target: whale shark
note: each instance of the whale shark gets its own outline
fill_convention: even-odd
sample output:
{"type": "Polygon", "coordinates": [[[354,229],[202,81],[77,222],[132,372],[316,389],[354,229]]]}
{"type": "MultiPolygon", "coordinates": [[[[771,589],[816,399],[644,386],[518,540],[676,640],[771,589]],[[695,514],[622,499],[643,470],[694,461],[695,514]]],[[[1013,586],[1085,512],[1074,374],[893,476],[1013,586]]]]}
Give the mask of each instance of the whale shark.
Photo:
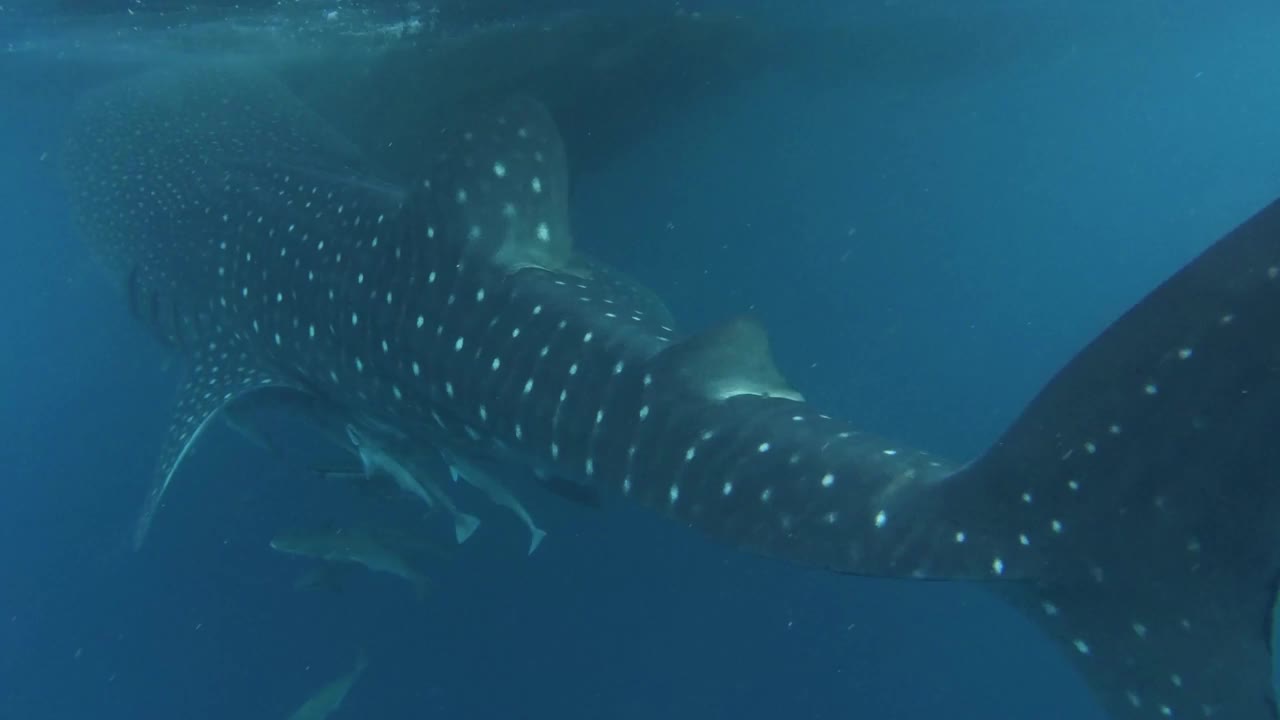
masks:
{"type": "Polygon", "coordinates": [[[455,123],[421,128],[432,136],[412,178],[386,172],[353,141],[271,75],[230,63],[198,68],[169,68],[120,81],[87,95],[70,124],[65,166],[78,224],[139,320],[185,361],[187,374],[135,536],[141,545],[184,459],[219,412],[256,395],[294,397],[376,449],[380,466],[412,468],[429,459],[466,472],[551,477],[637,503],[737,548],[849,575],[978,582],[1025,613],[1067,654],[1111,718],[1277,718],[1272,681],[1271,621],[1277,586],[1280,395],[1280,201],[1260,210],[1147,295],[1068,361],[988,451],[962,465],[850,426],[805,399],[777,370],[762,325],[746,316],[694,334],[679,333],[660,297],[576,251],[569,219],[569,170],[556,119],[535,96],[517,93],[480,103],[455,123]]]}

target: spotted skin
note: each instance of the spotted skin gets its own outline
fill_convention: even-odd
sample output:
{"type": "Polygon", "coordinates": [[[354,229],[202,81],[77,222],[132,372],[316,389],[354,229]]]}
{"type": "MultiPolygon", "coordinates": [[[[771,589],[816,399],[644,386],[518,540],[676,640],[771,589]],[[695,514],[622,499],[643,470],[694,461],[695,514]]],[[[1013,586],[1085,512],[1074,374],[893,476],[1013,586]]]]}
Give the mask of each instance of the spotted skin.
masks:
{"type": "Polygon", "coordinates": [[[969,507],[975,523],[1005,527],[1044,552],[1040,558],[1010,550],[1007,571],[1036,578],[1035,597],[1011,587],[1002,588],[1061,643],[1116,717],[1275,717],[1271,667],[1272,613],[1280,564],[1280,534],[1275,476],[1280,454],[1270,436],[1280,419],[1280,202],[1263,210],[1165,283],[1092,342],[1040,394],[992,451],[949,484],[939,501],[949,507],[969,507]],[[962,498],[962,486],[983,484],[984,511],[975,497],[962,498]]]}
{"type": "Polygon", "coordinates": [[[137,78],[86,99],[69,145],[69,178],[86,235],[124,284],[134,313],[191,360],[192,369],[139,538],[199,430],[226,405],[263,386],[309,395],[323,414],[409,447],[438,448],[460,466],[502,463],[617,493],[740,547],[853,575],[980,580],[1027,612],[1062,646],[1114,718],[1215,717],[1276,718],[1270,681],[1269,621],[1277,573],[1275,450],[1267,430],[1279,425],[1280,203],[1262,211],[1160,287],[1067,364],[990,452],[962,468],[849,427],[807,405],[774,368],[762,329],[745,318],[678,342],[662,302],[623,277],[573,254],[564,152],[549,114],[532,99],[506,99],[459,128],[435,129],[440,156],[422,159],[423,174],[404,187],[389,181],[280,85],[252,72],[224,67],[137,78]]]}
{"type": "Polygon", "coordinates": [[[206,347],[190,355],[191,365],[179,395],[172,422],[161,454],[157,480],[148,492],[134,535],[134,545],[140,545],[148,531],[152,520],[178,468],[200,436],[215,418],[219,410],[227,407],[238,398],[270,389],[294,388],[290,383],[279,380],[251,365],[249,353],[236,349],[234,340],[215,336],[206,347]]]}

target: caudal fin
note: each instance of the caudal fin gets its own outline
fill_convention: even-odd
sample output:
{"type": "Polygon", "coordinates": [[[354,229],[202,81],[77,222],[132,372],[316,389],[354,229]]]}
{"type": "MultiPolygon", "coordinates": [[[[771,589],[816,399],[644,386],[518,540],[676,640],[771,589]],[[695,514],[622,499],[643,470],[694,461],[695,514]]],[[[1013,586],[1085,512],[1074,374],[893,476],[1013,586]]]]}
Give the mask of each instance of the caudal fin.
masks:
{"type": "Polygon", "coordinates": [[[1021,607],[1065,649],[1113,718],[1221,718],[1260,720],[1278,717],[1272,680],[1272,614],[1280,568],[1280,446],[1275,437],[1280,424],[1280,200],[1236,229],[1158,288],[1103,333],[1058,374],[991,451],[946,484],[941,503],[991,532],[1000,527],[1014,542],[1003,561],[1016,568],[1020,550],[1034,560],[1018,574],[1036,579],[1032,585],[996,584],[991,587],[1021,607]]]}
{"type": "Polygon", "coordinates": [[[480,524],[480,520],[474,516],[466,513],[458,512],[454,514],[455,526],[455,534],[457,543],[461,544],[466,542],[478,528],[480,524]]]}
{"type": "Polygon", "coordinates": [[[729,328],[719,346],[736,345],[754,359],[726,375],[725,363],[706,363],[707,343],[686,343],[664,350],[653,362],[653,385],[643,397],[649,417],[640,428],[624,494],[744,547],[850,574],[980,580],[1030,614],[1070,656],[1113,718],[1217,718],[1276,720],[1272,682],[1271,617],[1280,570],[1280,245],[1280,205],[1277,201],[1212,246],[1114,323],[1060,371],[988,453],[955,474],[934,457],[846,427],[801,403],[748,391],[717,402],[686,400],[691,389],[716,397],[717,388],[768,387],[773,376],[758,332],[729,328]]]}
{"type": "Polygon", "coordinates": [[[531,531],[531,538],[528,553],[531,556],[538,548],[547,535],[546,531],[540,529],[532,526],[531,531]]]}

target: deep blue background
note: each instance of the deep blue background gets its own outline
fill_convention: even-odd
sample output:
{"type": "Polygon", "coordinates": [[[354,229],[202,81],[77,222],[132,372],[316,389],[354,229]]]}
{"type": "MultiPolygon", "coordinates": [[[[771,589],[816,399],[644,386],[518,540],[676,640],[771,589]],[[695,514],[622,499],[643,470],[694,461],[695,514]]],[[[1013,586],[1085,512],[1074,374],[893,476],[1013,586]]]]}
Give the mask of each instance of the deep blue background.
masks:
{"type": "MultiPolygon", "coordinates": [[[[855,579],[799,570],[737,554],[619,503],[593,514],[526,492],[550,537],[534,558],[523,558],[523,530],[497,510],[463,551],[431,572],[441,589],[423,603],[392,579],[358,575],[342,594],[299,593],[290,586],[306,565],[267,550],[272,533],[295,522],[342,518],[360,499],[222,431],[213,432],[184,470],[144,552],[126,551],[126,536],[150,475],[178,377],[86,256],[69,221],[55,161],[70,89],[6,75],[0,106],[0,402],[0,718],[281,718],[366,648],[374,662],[344,709],[345,717],[410,718],[1023,718],[1085,720],[1102,717],[1073,671],[1026,622],[974,587],[855,579]]],[[[1058,366],[1143,293],[1280,191],[1280,6],[1269,0],[1230,2],[991,3],[942,13],[906,1],[873,10],[875,23],[908,28],[927,16],[932,33],[894,59],[824,68],[838,83],[770,76],[740,95],[706,101],[634,149],[606,172],[577,180],[575,219],[578,245],[637,276],[664,296],[687,330],[703,327],[750,307],[766,321],[786,374],[817,404],[874,431],[963,460],[983,449],[1058,366]],[[974,50],[968,63],[929,61],[950,38],[974,50]]],[[[804,8],[834,18],[847,11],[835,2],[804,8]]]]}

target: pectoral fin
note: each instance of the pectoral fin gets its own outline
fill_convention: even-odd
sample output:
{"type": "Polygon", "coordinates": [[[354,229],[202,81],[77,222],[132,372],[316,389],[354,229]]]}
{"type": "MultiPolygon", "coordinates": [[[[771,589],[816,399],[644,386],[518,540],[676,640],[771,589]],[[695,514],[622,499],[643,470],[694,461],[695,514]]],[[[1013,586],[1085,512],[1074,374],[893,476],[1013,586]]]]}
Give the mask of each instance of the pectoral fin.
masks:
{"type": "Polygon", "coordinates": [[[135,527],[133,542],[135,549],[140,548],[178,468],[192,450],[198,438],[225,407],[250,393],[269,388],[299,388],[253,366],[248,355],[234,348],[224,348],[211,342],[205,350],[195,354],[192,365],[180,392],[154,480],[135,527]]]}

